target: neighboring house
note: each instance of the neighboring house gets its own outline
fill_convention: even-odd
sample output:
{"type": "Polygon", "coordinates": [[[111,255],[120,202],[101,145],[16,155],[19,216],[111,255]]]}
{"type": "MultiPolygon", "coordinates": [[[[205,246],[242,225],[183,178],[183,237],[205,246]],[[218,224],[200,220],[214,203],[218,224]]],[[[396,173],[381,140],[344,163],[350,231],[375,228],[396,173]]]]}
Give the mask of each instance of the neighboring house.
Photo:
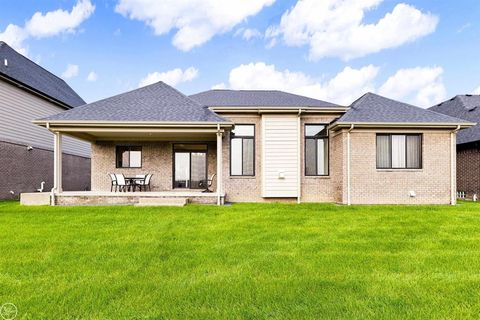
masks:
{"type": "Polygon", "coordinates": [[[92,142],[92,193],[63,193],[60,172],[56,174],[56,204],[99,203],[134,203],[143,197],[183,197],[200,202],[260,202],[281,201],[304,202],[335,202],[345,204],[454,204],[456,200],[455,177],[455,133],[457,129],[471,127],[472,123],[367,93],[348,107],[278,91],[228,90],[212,90],[188,97],[166,84],[160,82],[35,121],[55,132],[58,140],[65,133],[92,142]],[[110,192],[111,182],[108,173],[122,173],[131,177],[141,173],[153,173],[152,192],[110,192]],[[213,183],[213,193],[202,193],[206,179],[217,173],[213,183]]]}
{"type": "MultiPolygon", "coordinates": [[[[466,192],[469,198],[475,194],[480,195],[480,124],[473,127],[459,131],[457,135],[457,189],[462,192],[466,192]]],[[[458,95],[446,101],[432,107],[429,109],[437,112],[467,120],[476,123],[480,122],[480,95],[468,95],[458,95]]]]}
{"type": "MultiPolygon", "coordinates": [[[[53,186],[53,149],[54,135],[46,129],[33,124],[32,120],[51,115],[67,110],[85,103],[64,81],[15,51],[5,43],[0,41],[0,173],[2,180],[0,187],[0,199],[7,199],[17,196],[22,192],[30,192],[38,190],[44,180],[44,191],[49,191],[53,186]]],[[[63,142],[64,161],[63,166],[63,174],[65,190],[84,190],[90,186],[90,143],[69,137],[64,137],[63,142]]]]}

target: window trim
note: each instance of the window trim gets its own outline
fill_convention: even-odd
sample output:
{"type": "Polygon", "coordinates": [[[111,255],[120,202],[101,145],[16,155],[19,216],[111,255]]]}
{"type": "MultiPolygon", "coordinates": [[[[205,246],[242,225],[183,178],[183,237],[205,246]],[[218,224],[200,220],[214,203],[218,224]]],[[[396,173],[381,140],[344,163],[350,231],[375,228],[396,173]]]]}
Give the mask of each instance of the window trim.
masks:
{"type": "Polygon", "coordinates": [[[229,173],[231,177],[255,177],[256,175],[256,124],[252,123],[236,123],[235,126],[239,126],[246,125],[253,126],[254,131],[253,132],[253,137],[251,136],[234,136],[233,138],[232,130],[229,135],[230,137],[229,145],[230,153],[229,158],[230,156],[229,163],[229,173]],[[239,174],[232,174],[232,140],[238,138],[242,139],[242,174],[238,175],[239,174]],[[243,139],[251,139],[253,142],[253,174],[249,175],[243,174],[243,139]]]}
{"type": "Polygon", "coordinates": [[[304,158],[304,177],[326,177],[330,176],[330,137],[328,128],[329,124],[327,123],[304,123],[304,150],[303,154],[304,158]],[[318,146],[317,140],[322,139],[327,141],[327,169],[325,174],[318,174],[318,146]],[[315,146],[315,166],[316,170],[315,171],[317,174],[307,174],[307,160],[306,153],[307,139],[312,139],[316,141],[315,146]],[[318,125],[324,126],[327,133],[325,136],[321,137],[307,136],[306,132],[307,126],[313,126],[318,125]]]}
{"type": "MultiPolygon", "coordinates": [[[[115,165],[116,169],[137,169],[142,168],[143,164],[143,149],[141,145],[116,145],[115,148],[115,165]],[[127,166],[119,166],[118,157],[118,149],[120,148],[128,148],[129,156],[130,157],[131,148],[139,148],[140,150],[140,166],[133,166],[135,167],[130,166],[126,167],[127,166]]],[[[129,162],[130,164],[130,160],[129,158],[129,162]]]]}
{"type": "Polygon", "coordinates": [[[376,168],[378,170],[419,170],[423,169],[423,133],[377,133],[375,137],[375,148],[376,154],[375,152],[376,168]],[[392,137],[393,135],[401,136],[405,136],[405,167],[393,167],[392,150],[392,137]],[[420,139],[420,152],[419,167],[408,167],[408,148],[407,137],[410,136],[418,136],[420,139]],[[378,136],[388,136],[389,145],[390,151],[389,155],[390,159],[390,167],[379,167],[377,159],[378,136]]]}
{"type": "Polygon", "coordinates": [[[189,181],[191,181],[192,163],[191,159],[192,153],[205,153],[205,158],[206,162],[205,173],[206,180],[210,179],[209,178],[208,173],[208,167],[209,163],[208,159],[209,151],[209,146],[207,142],[176,142],[172,144],[172,190],[176,189],[179,190],[191,189],[194,190],[201,190],[205,188],[191,188],[175,187],[175,171],[176,167],[175,160],[175,152],[184,153],[189,153],[189,166],[190,166],[189,170],[190,172],[189,181]],[[175,145],[180,145],[178,144],[195,145],[205,145],[207,149],[203,150],[189,150],[175,149],[175,145]]]}

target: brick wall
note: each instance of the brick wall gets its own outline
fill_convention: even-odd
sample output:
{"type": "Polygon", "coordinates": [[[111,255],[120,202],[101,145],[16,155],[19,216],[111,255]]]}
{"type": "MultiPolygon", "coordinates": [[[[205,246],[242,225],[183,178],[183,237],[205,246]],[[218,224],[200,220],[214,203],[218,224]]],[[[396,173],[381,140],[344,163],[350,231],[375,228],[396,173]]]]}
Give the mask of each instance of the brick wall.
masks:
{"type": "Polygon", "coordinates": [[[262,196],[262,185],[261,174],[262,170],[261,161],[262,140],[261,131],[261,117],[257,115],[250,116],[225,116],[230,120],[238,124],[255,124],[255,177],[242,177],[230,176],[230,132],[226,133],[223,139],[223,165],[224,187],[226,194],[226,201],[233,202],[263,202],[266,200],[262,196]]]}
{"type": "MultiPolygon", "coordinates": [[[[14,191],[16,196],[23,192],[34,192],[39,188],[42,181],[45,181],[44,191],[50,191],[53,186],[53,151],[36,148],[30,151],[27,150],[27,146],[5,142],[0,142],[0,175],[2,179],[0,186],[0,199],[8,199],[12,198],[10,191],[14,191]]],[[[81,191],[90,188],[90,159],[72,155],[64,154],[62,163],[63,179],[63,189],[66,191],[81,191]]]]}
{"type": "MultiPolygon", "coordinates": [[[[262,170],[261,156],[262,144],[261,116],[258,115],[240,116],[223,115],[236,124],[255,124],[255,177],[242,177],[230,176],[230,137],[228,132],[223,139],[224,161],[223,167],[226,196],[226,201],[237,202],[297,202],[296,198],[262,198],[262,178],[261,174],[262,170]]],[[[301,158],[300,162],[302,175],[301,182],[302,186],[301,195],[301,201],[306,202],[333,202],[340,198],[338,193],[339,189],[339,181],[342,179],[341,174],[342,169],[340,160],[342,156],[341,149],[342,145],[342,141],[334,138],[330,138],[330,175],[318,177],[305,176],[304,149],[303,143],[304,139],[304,124],[327,124],[334,120],[335,116],[329,116],[302,116],[301,121],[301,158]]]]}
{"type": "MultiPolygon", "coordinates": [[[[151,182],[151,187],[152,191],[168,191],[173,189],[173,142],[99,142],[92,144],[92,191],[109,191],[111,184],[109,173],[121,173],[127,176],[132,176],[138,174],[145,174],[149,173],[153,174],[151,182]],[[123,145],[142,146],[142,168],[116,168],[116,145],[123,145]]],[[[208,176],[216,172],[216,142],[204,142],[208,147],[208,156],[207,160],[208,168],[208,176]]],[[[213,188],[216,187],[214,182],[213,188]]]]}
{"type": "MultiPolygon", "coordinates": [[[[351,134],[351,195],[352,203],[364,204],[392,204],[450,203],[450,133],[446,131],[423,131],[423,169],[415,170],[376,170],[376,131],[355,129],[351,134]],[[409,191],[416,191],[416,198],[409,197],[409,191]]],[[[153,173],[152,191],[172,191],[172,142],[117,142],[102,142],[92,145],[92,191],[110,191],[110,180],[107,174],[113,172],[120,172],[126,175],[133,175],[141,173],[153,173]],[[115,168],[115,145],[143,145],[143,167],[138,169],[115,168]]],[[[303,144],[301,149],[302,202],[347,202],[347,178],[346,174],[347,158],[346,130],[330,134],[330,175],[326,177],[304,177],[304,155],[303,144]]],[[[233,122],[240,124],[256,124],[255,158],[255,177],[230,177],[230,139],[228,131],[223,138],[223,159],[224,189],[226,193],[226,201],[237,202],[295,202],[296,198],[263,198],[261,192],[262,185],[261,168],[261,117],[256,116],[228,116],[233,122]]],[[[216,142],[212,141],[208,143],[208,176],[216,172],[216,142]]],[[[311,116],[302,118],[302,145],[303,143],[303,124],[308,123],[324,123],[332,121],[334,117],[311,116]]]]}
{"type": "Polygon", "coordinates": [[[330,132],[329,143],[329,176],[305,176],[305,145],[304,141],[305,135],[304,124],[328,124],[334,120],[335,116],[302,116],[301,121],[301,172],[302,176],[301,183],[301,202],[335,202],[339,198],[338,191],[338,184],[341,179],[342,170],[341,166],[342,152],[342,140],[333,136],[330,132]]]}
{"type": "Polygon", "coordinates": [[[473,193],[480,194],[480,147],[476,144],[472,144],[464,146],[457,146],[457,190],[468,193],[467,197],[471,197],[473,193]]]}
{"type": "MultiPolygon", "coordinates": [[[[450,200],[450,190],[451,186],[450,175],[450,154],[451,150],[450,131],[423,131],[423,169],[398,169],[394,170],[376,169],[376,132],[356,130],[351,132],[351,198],[352,204],[448,204],[450,200]],[[409,191],[415,191],[416,197],[409,197],[409,191]]],[[[343,201],[345,204],[347,200],[345,194],[343,201]]],[[[343,179],[346,181],[346,169],[343,179]]],[[[347,182],[343,183],[345,190],[347,182]]]]}

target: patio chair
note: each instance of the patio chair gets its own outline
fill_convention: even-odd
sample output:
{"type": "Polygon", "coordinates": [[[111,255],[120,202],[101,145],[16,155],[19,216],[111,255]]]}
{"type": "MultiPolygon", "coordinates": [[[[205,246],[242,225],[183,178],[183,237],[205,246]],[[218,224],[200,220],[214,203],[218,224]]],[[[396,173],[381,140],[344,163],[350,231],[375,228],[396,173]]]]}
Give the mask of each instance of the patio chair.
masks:
{"type": "Polygon", "coordinates": [[[147,174],[144,180],[141,180],[135,181],[135,185],[139,187],[140,191],[142,191],[142,187],[143,187],[143,191],[146,191],[147,187],[149,191],[151,191],[151,187],[150,185],[151,179],[153,175],[154,174],[147,174]]]}
{"type": "Polygon", "coordinates": [[[116,180],[117,185],[119,189],[119,191],[123,191],[124,192],[128,190],[129,192],[130,190],[130,185],[127,183],[125,178],[123,174],[115,174],[116,180]]]}
{"type": "Polygon", "coordinates": [[[205,187],[205,190],[202,192],[214,192],[209,188],[212,186],[214,178],[215,178],[216,174],[215,173],[211,175],[210,178],[204,181],[201,181],[200,184],[201,187],[205,187]]]}
{"type": "Polygon", "coordinates": [[[112,193],[114,188],[115,188],[115,192],[117,192],[117,186],[118,188],[117,181],[115,174],[111,173],[110,172],[109,176],[111,180],[111,191],[112,193]]]}

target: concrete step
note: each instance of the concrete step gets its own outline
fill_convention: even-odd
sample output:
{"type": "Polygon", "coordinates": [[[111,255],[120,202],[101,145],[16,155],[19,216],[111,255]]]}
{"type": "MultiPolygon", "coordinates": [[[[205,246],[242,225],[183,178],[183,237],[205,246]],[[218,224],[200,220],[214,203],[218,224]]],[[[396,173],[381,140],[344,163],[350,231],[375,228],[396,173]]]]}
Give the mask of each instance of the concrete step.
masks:
{"type": "Polygon", "coordinates": [[[140,197],[138,203],[134,205],[137,206],[185,206],[188,202],[188,198],[178,197],[146,197],[144,198],[140,197]]]}

